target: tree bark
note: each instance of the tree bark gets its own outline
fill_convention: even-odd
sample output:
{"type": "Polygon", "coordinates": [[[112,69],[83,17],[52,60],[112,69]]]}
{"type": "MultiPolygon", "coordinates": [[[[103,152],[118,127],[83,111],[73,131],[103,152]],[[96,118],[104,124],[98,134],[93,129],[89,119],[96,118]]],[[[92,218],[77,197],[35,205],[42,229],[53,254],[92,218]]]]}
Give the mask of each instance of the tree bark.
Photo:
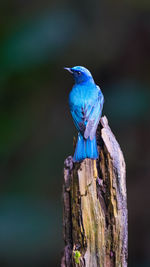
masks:
{"type": "Polygon", "coordinates": [[[97,140],[99,155],[99,159],[97,160],[86,159],[79,163],[73,163],[72,157],[70,156],[65,160],[64,173],[63,198],[63,227],[65,246],[61,263],[61,267],[81,266],[92,267],[123,267],[127,267],[127,242],[128,238],[127,219],[127,207],[126,184],[126,180],[125,163],[123,155],[119,145],[116,140],[108,124],[107,118],[104,115],[101,120],[97,130],[97,140]]]}

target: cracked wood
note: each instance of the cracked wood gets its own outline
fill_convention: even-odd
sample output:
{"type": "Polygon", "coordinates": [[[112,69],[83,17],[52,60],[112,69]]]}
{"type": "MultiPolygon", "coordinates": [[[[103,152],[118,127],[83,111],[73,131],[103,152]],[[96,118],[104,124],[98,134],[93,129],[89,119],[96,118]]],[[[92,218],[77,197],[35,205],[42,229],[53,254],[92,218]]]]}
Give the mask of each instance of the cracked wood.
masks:
{"type": "Polygon", "coordinates": [[[81,266],[92,267],[114,267],[127,267],[127,241],[128,237],[127,226],[127,210],[126,183],[125,164],[123,155],[119,145],[108,124],[107,118],[103,116],[97,130],[97,141],[99,154],[99,158],[97,161],[89,159],[86,159],[80,163],[73,163],[71,155],[65,160],[63,194],[63,227],[65,246],[61,263],[61,267],[81,266]],[[75,255],[76,251],[80,255],[78,260],[76,260],[75,255]]]}

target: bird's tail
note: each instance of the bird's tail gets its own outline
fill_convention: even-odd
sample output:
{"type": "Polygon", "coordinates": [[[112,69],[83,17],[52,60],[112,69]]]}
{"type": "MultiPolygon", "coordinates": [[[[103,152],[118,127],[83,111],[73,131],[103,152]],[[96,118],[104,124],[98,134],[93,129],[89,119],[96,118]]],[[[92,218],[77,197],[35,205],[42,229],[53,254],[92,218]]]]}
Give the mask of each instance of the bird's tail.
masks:
{"type": "Polygon", "coordinates": [[[98,157],[98,153],[96,139],[96,135],[93,140],[87,139],[85,139],[79,132],[78,137],[78,138],[75,151],[73,159],[74,162],[77,162],[82,160],[86,158],[97,159],[98,157]]]}

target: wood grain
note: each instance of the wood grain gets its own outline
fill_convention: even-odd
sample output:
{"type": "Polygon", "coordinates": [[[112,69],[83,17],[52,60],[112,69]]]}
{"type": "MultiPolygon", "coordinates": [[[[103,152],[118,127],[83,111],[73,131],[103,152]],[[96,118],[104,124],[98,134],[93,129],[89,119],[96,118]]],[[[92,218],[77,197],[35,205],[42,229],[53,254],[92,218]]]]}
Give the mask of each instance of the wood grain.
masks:
{"type": "Polygon", "coordinates": [[[104,115],[101,120],[97,130],[97,140],[99,155],[99,159],[97,160],[86,159],[80,163],[73,163],[72,157],[70,156],[65,160],[64,173],[63,196],[63,227],[65,247],[61,263],[61,267],[81,266],[92,267],[127,267],[127,243],[128,239],[127,218],[127,205],[126,182],[126,171],[124,158],[119,145],[108,124],[107,118],[104,115]]]}

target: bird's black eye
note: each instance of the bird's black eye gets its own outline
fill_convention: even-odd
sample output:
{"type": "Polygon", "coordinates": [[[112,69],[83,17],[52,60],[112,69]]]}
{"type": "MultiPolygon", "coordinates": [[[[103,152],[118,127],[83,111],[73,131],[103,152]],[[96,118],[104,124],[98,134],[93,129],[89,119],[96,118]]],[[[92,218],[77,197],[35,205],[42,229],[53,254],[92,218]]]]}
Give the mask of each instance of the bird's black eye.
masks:
{"type": "Polygon", "coordinates": [[[81,75],[81,72],[79,71],[76,72],[78,73],[76,74],[81,75]]]}

